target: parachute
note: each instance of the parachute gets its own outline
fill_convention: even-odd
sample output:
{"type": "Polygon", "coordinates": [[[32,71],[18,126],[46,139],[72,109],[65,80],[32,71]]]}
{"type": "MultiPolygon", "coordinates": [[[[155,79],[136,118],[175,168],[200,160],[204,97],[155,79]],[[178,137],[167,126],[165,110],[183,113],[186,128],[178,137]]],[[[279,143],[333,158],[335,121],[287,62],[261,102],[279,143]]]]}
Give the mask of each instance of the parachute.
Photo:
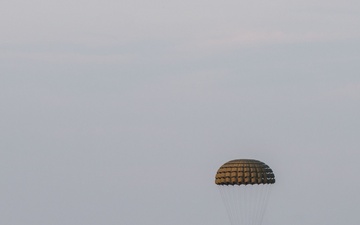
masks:
{"type": "Polygon", "coordinates": [[[238,159],[236,160],[232,160],[222,165],[218,170],[215,177],[215,182],[218,186],[230,220],[232,225],[260,225],[265,211],[272,185],[275,183],[275,176],[271,168],[261,161],[250,159],[238,159]]]}

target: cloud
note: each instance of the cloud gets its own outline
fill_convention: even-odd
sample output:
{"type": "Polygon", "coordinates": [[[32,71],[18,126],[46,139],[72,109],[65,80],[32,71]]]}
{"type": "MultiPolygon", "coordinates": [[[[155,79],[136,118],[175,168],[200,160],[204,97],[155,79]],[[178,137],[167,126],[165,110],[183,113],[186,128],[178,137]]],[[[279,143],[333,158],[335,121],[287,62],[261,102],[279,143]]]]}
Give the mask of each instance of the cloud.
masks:
{"type": "Polygon", "coordinates": [[[297,32],[290,32],[278,30],[269,31],[255,30],[244,30],[242,31],[225,34],[209,36],[190,40],[186,43],[189,47],[182,46],[178,49],[181,51],[192,50],[196,49],[206,51],[214,51],[234,49],[263,46],[277,44],[277,45],[312,42],[325,42],[350,39],[356,38],[358,36],[355,34],[338,34],[334,35],[330,33],[318,31],[319,32],[305,32],[301,33],[297,32]]]}
{"type": "Polygon", "coordinates": [[[15,60],[21,60],[38,61],[52,63],[70,63],[68,62],[75,63],[97,63],[101,64],[106,63],[128,63],[133,60],[134,60],[134,56],[130,54],[99,54],[93,53],[69,52],[33,52],[17,51],[19,52],[13,51],[7,51],[0,54],[0,59],[15,60]]]}
{"type": "Polygon", "coordinates": [[[336,99],[360,99],[360,83],[349,83],[347,84],[346,84],[339,86],[324,94],[325,96],[325,98],[336,99]]]}

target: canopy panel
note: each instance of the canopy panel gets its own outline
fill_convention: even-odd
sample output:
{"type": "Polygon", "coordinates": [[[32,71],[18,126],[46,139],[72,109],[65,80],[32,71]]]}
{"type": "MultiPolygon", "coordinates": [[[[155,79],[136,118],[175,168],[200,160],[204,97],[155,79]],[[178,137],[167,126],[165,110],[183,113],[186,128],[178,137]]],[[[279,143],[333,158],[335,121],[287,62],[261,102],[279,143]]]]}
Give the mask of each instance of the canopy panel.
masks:
{"type": "Polygon", "coordinates": [[[219,168],[216,175],[215,180],[216,185],[243,185],[252,184],[250,185],[259,184],[271,184],[275,183],[275,176],[272,170],[269,166],[262,162],[257,160],[249,159],[239,159],[235,160],[232,160],[226,163],[219,168]]]}

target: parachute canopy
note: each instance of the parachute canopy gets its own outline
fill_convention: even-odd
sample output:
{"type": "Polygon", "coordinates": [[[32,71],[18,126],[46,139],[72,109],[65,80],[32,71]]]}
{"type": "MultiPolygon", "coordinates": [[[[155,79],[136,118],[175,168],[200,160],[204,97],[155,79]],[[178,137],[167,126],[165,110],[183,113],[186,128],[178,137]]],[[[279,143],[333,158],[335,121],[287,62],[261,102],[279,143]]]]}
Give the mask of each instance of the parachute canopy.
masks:
{"type": "Polygon", "coordinates": [[[257,160],[249,159],[238,159],[236,160],[232,160],[222,165],[218,170],[215,179],[215,183],[218,185],[245,185],[252,184],[250,185],[259,184],[271,184],[275,183],[275,176],[272,170],[269,166],[262,162],[257,160]]]}

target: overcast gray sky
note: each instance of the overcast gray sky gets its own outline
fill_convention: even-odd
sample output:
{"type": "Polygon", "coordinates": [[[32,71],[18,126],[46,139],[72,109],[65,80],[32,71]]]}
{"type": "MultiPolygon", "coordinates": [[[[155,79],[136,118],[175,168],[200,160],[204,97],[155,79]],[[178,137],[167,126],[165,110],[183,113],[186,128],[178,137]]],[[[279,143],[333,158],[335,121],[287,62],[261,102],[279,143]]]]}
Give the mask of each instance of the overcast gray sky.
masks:
{"type": "Polygon", "coordinates": [[[353,0],[302,1],[286,0],[259,1],[209,0],[175,1],[115,0],[2,0],[0,7],[0,224],[9,225],[221,225],[230,224],[214,180],[216,169],[228,160],[239,158],[254,158],[266,162],[274,171],[277,177],[263,225],[320,225],[359,225],[360,182],[359,175],[360,137],[360,2],[353,0]]]}

